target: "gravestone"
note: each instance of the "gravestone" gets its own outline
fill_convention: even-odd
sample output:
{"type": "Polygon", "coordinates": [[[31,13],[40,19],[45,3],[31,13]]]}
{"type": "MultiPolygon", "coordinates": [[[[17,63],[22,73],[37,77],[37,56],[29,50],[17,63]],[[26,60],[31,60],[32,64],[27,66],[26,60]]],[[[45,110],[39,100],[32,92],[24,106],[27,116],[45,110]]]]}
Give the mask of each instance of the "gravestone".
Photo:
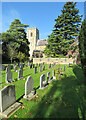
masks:
{"type": "Polygon", "coordinates": [[[55,70],[53,70],[53,79],[56,79],[55,74],[55,70]]]}
{"type": "Polygon", "coordinates": [[[14,71],[17,72],[17,65],[14,66],[14,71]]]}
{"type": "Polygon", "coordinates": [[[42,72],[42,66],[40,66],[40,72],[42,72]]]}
{"type": "Polygon", "coordinates": [[[28,100],[32,99],[35,94],[35,90],[33,90],[33,79],[30,75],[27,79],[27,81],[25,83],[25,94],[23,98],[28,98],[28,100]]]}
{"type": "Polygon", "coordinates": [[[48,83],[52,82],[50,72],[48,72],[47,75],[47,83],[48,83]]]}
{"type": "Polygon", "coordinates": [[[30,64],[30,69],[32,69],[32,64],[30,64]]]}
{"type": "Polygon", "coordinates": [[[45,80],[45,74],[42,74],[40,77],[40,88],[38,89],[44,89],[46,87],[47,83],[45,80]]]}
{"type": "Polygon", "coordinates": [[[34,68],[34,72],[36,75],[37,71],[37,67],[34,68]]]}
{"type": "Polygon", "coordinates": [[[66,64],[64,67],[64,72],[66,69],[66,64]]]}
{"type": "Polygon", "coordinates": [[[45,69],[45,65],[43,65],[43,72],[45,69]]]}
{"type": "Polygon", "coordinates": [[[23,68],[20,68],[19,72],[18,70],[18,80],[22,79],[23,77],[23,68]]]}
{"type": "Polygon", "coordinates": [[[62,72],[62,68],[61,66],[61,70],[62,72]]]}
{"type": "Polygon", "coordinates": [[[12,73],[9,65],[6,69],[6,84],[8,82],[12,82],[12,73]]]}
{"type": "Polygon", "coordinates": [[[51,68],[51,64],[49,64],[48,69],[51,68]]]}
{"type": "Polygon", "coordinates": [[[0,89],[0,115],[2,115],[6,117],[11,113],[17,108],[19,108],[17,107],[21,104],[17,102],[16,103],[15,89],[15,85],[7,85],[9,86],[5,86],[1,91],[0,89]]]}

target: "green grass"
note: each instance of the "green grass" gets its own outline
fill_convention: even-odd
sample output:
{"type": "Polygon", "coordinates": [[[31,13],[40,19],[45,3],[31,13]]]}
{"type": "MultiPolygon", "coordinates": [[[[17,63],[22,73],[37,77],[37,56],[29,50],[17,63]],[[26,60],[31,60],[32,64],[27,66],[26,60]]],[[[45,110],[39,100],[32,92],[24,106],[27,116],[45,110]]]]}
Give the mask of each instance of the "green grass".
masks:
{"type": "MultiPolygon", "coordinates": [[[[14,81],[16,82],[5,84],[7,83],[2,84],[2,89],[5,85],[14,84],[15,84],[16,98],[17,101],[22,103],[21,107],[14,113],[9,117],[12,118],[12,119],[16,117],[19,118],[73,118],[71,119],[75,118],[77,119],[79,118],[77,117],[82,118],[85,116],[86,119],[86,99],[83,98],[85,89],[83,85],[84,77],[81,67],[76,65],[74,66],[68,67],[68,64],[67,66],[63,76],[60,76],[57,80],[53,80],[53,82],[48,85],[48,87],[43,90],[37,89],[39,85],[40,81],[40,75],[45,74],[47,77],[47,72],[51,71],[51,78],[53,69],[57,69],[58,67],[58,66],[48,69],[48,65],[46,65],[46,70],[40,73],[38,68],[37,74],[34,74],[34,69],[25,68],[24,72],[24,76],[25,80],[21,79],[23,80],[14,81]],[[38,94],[35,98],[29,101],[28,101],[25,99],[23,99],[23,96],[25,92],[25,82],[28,76],[32,76],[32,77],[34,81],[34,89],[35,87],[38,94]]],[[[15,78],[17,77],[17,73],[15,72],[13,72],[15,78]]],[[[3,71],[2,77],[4,78],[4,73],[3,71]]],[[[64,65],[59,65],[61,66],[64,67],[64,65]]]]}

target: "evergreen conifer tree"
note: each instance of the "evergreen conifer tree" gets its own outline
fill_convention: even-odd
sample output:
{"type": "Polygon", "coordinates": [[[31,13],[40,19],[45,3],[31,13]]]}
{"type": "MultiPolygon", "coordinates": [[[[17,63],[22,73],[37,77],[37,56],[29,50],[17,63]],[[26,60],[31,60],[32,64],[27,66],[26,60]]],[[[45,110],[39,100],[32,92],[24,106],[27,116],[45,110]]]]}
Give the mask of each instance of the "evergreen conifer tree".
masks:
{"type": "Polygon", "coordinates": [[[84,72],[85,78],[85,85],[86,83],[86,20],[84,18],[84,22],[83,20],[82,24],[79,36],[79,50],[81,62],[82,68],[84,72]]]}
{"type": "MultiPolygon", "coordinates": [[[[59,54],[63,54],[65,56],[67,54],[70,44],[72,44],[74,42],[75,38],[75,37],[79,35],[79,28],[81,20],[82,15],[80,16],[79,14],[78,16],[79,10],[75,8],[76,6],[76,1],[75,3],[71,2],[66,2],[66,3],[63,8],[62,13],[56,20],[55,18],[56,23],[55,23],[53,32],[54,36],[54,39],[57,39],[58,37],[58,40],[54,40],[53,43],[57,45],[56,46],[57,48],[55,49],[59,48],[57,49],[59,50],[55,50],[55,54],[54,58],[55,57],[57,53],[57,57],[59,54]]],[[[45,54],[47,53],[46,51],[48,50],[49,52],[49,49],[51,54],[52,52],[51,53],[51,48],[49,48],[52,46],[53,48],[52,40],[50,41],[50,37],[49,36],[49,41],[48,41],[50,45],[50,42],[51,42],[51,45],[48,49],[48,46],[47,48],[48,44],[46,47],[45,54]]]]}

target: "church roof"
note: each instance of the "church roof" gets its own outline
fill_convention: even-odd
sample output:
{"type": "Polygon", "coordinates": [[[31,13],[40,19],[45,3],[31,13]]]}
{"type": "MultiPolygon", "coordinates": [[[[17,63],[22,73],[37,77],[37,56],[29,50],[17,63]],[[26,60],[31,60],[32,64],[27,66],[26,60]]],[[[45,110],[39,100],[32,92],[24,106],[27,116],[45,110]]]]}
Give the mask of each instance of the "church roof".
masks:
{"type": "Polygon", "coordinates": [[[47,40],[48,39],[40,39],[42,40],[38,40],[37,45],[38,46],[45,46],[47,43],[48,45],[47,40]]]}

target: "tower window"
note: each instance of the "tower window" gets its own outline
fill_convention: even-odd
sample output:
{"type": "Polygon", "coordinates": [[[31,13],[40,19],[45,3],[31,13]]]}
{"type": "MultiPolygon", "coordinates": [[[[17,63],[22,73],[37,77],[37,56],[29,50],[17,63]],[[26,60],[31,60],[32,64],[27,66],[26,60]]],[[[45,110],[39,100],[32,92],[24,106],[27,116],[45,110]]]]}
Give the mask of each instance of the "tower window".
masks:
{"type": "Polygon", "coordinates": [[[31,38],[33,34],[31,31],[31,38]]]}

